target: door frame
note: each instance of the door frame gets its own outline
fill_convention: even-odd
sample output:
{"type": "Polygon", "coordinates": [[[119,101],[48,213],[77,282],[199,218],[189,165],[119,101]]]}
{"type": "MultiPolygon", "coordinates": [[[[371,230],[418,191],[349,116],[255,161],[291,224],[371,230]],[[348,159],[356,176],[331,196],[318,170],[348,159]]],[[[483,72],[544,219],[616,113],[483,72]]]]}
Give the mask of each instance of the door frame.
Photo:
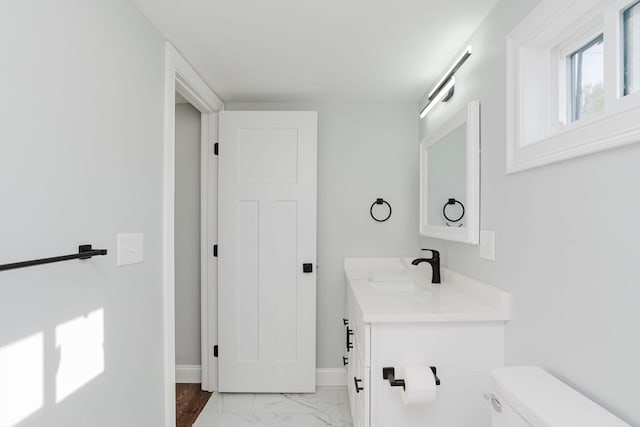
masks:
{"type": "Polygon", "coordinates": [[[217,238],[217,186],[210,185],[213,179],[217,180],[217,160],[213,155],[214,144],[218,137],[218,112],[224,109],[224,104],[170,42],[166,41],[165,47],[164,116],[163,193],[163,244],[162,267],[163,295],[164,377],[165,427],[175,427],[175,252],[175,232],[174,228],[175,202],[175,95],[176,91],[188,100],[201,114],[201,371],[203,389],[210,391],[217,389],[217,364],[213,357],[213,346],[217,338],[217,265],[209,249],[217,238]]]}

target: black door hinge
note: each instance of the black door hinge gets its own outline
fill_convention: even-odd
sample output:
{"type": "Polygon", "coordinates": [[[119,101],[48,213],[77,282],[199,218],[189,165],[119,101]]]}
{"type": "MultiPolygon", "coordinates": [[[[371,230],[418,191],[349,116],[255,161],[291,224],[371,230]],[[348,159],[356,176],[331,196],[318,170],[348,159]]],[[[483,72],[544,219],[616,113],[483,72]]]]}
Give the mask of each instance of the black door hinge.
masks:
{"type": "Polygon", "coordinates": [[[214,345],[214,351],[213,353],[214,357],[218,357],[218,345],[214,345]]]}
{"type": "Polygon", "coordinates": [[[214,155],[219,155],[219,144],[216,142],[214,145],[214,155]]]}
{"type": "Polygon", "coordinates": [[[213,255],[214,257],[218,257],[218,245],[216,244],[214,245],[213,246],[213,255]]]}

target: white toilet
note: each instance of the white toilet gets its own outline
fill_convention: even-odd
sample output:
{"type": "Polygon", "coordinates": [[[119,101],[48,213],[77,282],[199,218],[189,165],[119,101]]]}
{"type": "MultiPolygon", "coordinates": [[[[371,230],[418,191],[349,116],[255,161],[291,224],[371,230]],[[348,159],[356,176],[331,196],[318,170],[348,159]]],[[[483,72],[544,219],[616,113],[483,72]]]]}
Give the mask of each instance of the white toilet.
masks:
{"type": "Polygon", "coordinates": [[[597,404],[540,368],[533,366],[523,366],[521,367],[507,367],[494,370],[492,374],[492,392],[484,395],[491,404],[491,413],[492,427],[631,427],[597,404]]]}

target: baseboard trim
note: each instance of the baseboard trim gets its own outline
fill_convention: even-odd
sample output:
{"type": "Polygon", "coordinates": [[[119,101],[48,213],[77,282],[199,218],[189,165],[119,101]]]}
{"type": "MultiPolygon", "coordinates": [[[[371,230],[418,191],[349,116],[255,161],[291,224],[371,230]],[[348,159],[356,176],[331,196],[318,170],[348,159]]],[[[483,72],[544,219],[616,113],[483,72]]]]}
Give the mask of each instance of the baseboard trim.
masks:
{"type": "Polygon", "coordinates": [[[201,365],[176,365],[175,370],[176,383],[201,383],[201,365]]]}
{"type": "Polygon", "coordinates": [[[316,385],[320,387],[343,387],[347,385],[346,380],[346,370],[343,368],[318,368],[316,371],[316,385]]]}

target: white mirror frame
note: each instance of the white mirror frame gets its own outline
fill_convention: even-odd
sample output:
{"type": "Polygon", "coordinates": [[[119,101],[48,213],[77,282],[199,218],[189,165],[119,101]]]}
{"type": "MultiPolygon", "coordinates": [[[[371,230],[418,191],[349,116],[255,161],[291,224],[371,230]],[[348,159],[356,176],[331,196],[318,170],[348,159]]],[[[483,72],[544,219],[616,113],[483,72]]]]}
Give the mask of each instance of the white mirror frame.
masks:
{"type": "Polygon", "coordinates": [[[480,108],[479,101],[471,101],[466,108],[456,114],[438,129],[425,137],[420,144],[420,235],[428,237],[479,245],[480,215],[480,108]],[[428,220],[428,173],[427,169],[429,148],[444,138],[463,124],[466,124],[466,165],[467,177],[466,181],[467,197],[465,208],[466,227],[453,227],[429,225],[428,220]]]}

